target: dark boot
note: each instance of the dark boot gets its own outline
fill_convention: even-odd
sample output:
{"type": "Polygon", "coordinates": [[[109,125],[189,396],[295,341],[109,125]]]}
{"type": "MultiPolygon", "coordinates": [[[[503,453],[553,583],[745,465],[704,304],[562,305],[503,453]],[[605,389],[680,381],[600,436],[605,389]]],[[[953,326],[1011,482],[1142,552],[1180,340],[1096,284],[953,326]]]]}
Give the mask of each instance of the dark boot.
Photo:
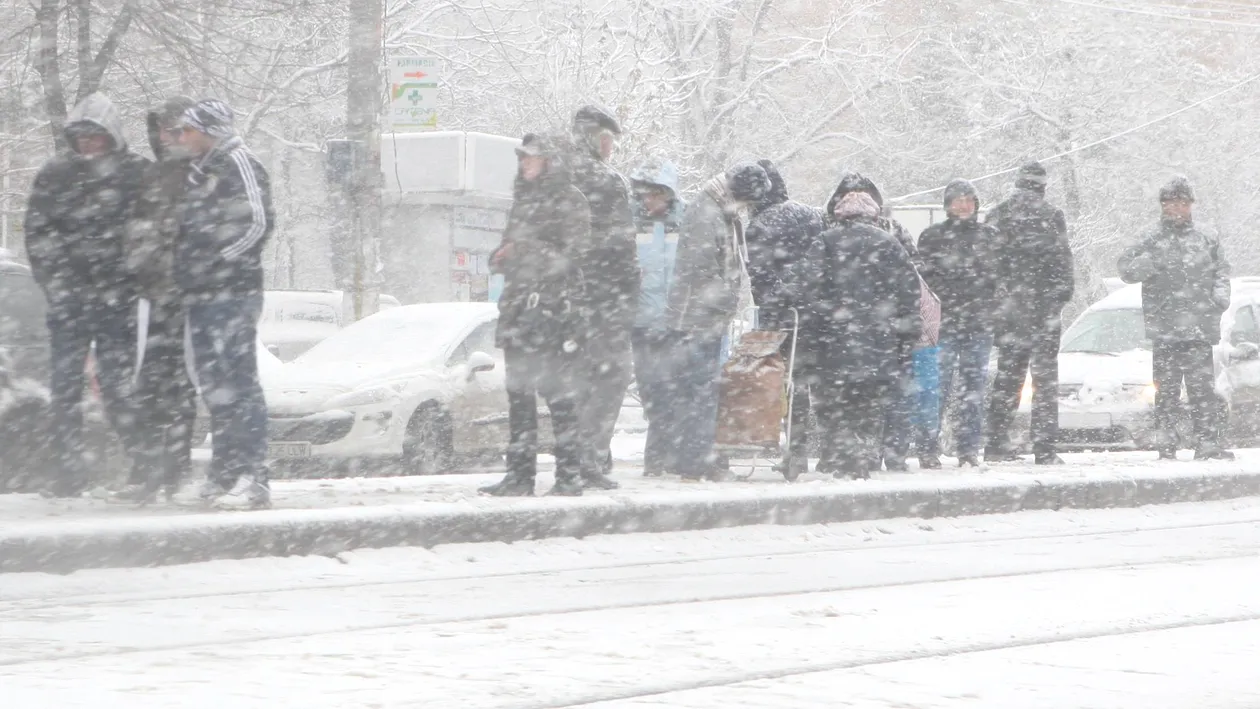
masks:
{"type": "Polygon", "coordinates": [[[575,497],[583,495],[583,484],[574,478],[568,477],[564,478],[558,478],[552,488],[547,494],[547,496],[560,496],[575,497]]]}
{"type": "Polygon", "coordinates": [[[1195,460],[1214,460],[1233,461],[1236,457],[1234,453],[1214,444],[1202,447],[1196,450],[1194,457],[1195,460]]]}
{"type": "Polygon", "coordinates": [[[1174,448],[1160,448],[1158,452],[1158,460],[1169,460],[1173,461],[1177,460],[1177,450],[1174,448]]]}
{"type": "Polygon", "coordinates": [[[972,454],[973,455],[960,455],[958,466],[961,467],[968,467],[981,468],[981,463],[976,455],[972,454]]]}
{"type": "Polygon", "coordinates": [[[534,495],[534,480],[509,474],[500,482],[492,485],[479,488],[478,492],[485,495],[500,497],[522,497],[534,495]]]}
{"type": "Polygon", "coordinates": [[[919,465],[920,469],[940,469],[942,465],[939,455],[932,453],[932,454],[919,455],[919,465]]]}
{"type": "Polygon", "coordinates": [[[908,465],[905,459],[899,458],[885,458],[883,464],[888,472],[908,472],[908,465]]]}
{"type": "Polygon", "coordinates": [[[1058,454],[1051,452],[1039,453],[1035,455],[1034,461],[1036,465],[1043,465],[1047,466],[1056,465],[1063,465],[1066,463],[1058,454]]]}
{"type": "Polygon", "coordinates": [[[793,455],[781,461],[776,467],[776,470],[782,474],[788,482],[795,482],[800,476],[809,473],[809,465],[808,458],[804,455],[793,455]]]}
{"type": "Polygon", "coordinates": [[[619,483],[614,480],[607,475],[601,472],[588,472],[581,475],[581,487],[589,489],[610,490],[614,490],[620,487],[619,483]]]}
{"type": "Polygon", "coordinates": [[[984,460],[988,463],[1022,462],[1022,458],[1011,449],[1003,447],[995,447],[991,448],[987,448],[984,453],[984,460]]]}

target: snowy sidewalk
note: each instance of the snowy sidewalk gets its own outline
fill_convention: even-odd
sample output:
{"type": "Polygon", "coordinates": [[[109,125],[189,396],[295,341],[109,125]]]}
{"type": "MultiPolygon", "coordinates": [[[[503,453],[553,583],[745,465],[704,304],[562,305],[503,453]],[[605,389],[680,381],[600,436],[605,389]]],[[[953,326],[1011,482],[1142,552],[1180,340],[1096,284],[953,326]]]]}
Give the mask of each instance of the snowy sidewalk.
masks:
{"type": "MultiPolygon", "coordinates": [[[[409,546],[646,531],[674,531],[756,524],[797,524],[905,517],[961,516],[1038,509],[1121,507],[1260,495],[1260,450],[1240,450],[1237,462],[1193,462],[1185,452],[1180,462],[1155,462],[1153,453],[1110,453],[1067,455],[1068,465],[1050,469],[1024,464],[1001,464],[976,473],[947,467],[943,470],[879,475],[871,481],[838,481],[812,474],[791,485],[764,466],[748,482],[684,483],[675,478],[644,478],[627,445],[615,474],[623,488],[574,498],[497,499],[478,496],[476,487],[498,480],[499,473],[417,477],[274,481],[274,510],[244,513],[200,512],[160,505],[143,508],[109,505],[97,499],[47,500],[31,495],[0,495],[0,572],[185,563],[212,559],[303,554],[335,554],[349,549],[409,546]]],[[[539,491],[551,485],[550,472],[540,473],[539,491]]]]}

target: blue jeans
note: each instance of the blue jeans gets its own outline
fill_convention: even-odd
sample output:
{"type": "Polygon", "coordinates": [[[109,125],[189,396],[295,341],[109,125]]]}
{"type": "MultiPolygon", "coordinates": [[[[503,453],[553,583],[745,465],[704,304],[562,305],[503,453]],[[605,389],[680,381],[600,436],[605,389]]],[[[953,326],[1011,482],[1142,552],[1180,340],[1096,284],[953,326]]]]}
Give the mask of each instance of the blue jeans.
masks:
{"type": "Polygon", "coordinates": [[[910,395],[912,400],[911,413],[912,424],[916,435],[916,445],[918,456],[939,455],[940,403],[940,386],[939,347],[931,346],[914,349],[913,356],[914,384],[910,395]]]}
{"type": "Polygon", "coordinates": [[[259,377],[257,353],[257,323],[262,310],[263,296],[238,297],[207,303],[195,303],[188,306],[188,340],[202,397],[210,413],[213,444],[210,480],[230,489],[241,475],[251,475],[261,484],[267,484],[267,407],[259,377]]]}
{"type": "Polygon", "coordinates": [[[668,471],[687,476],[700,476],[708,472],[716,433],[718,401],[718,379],[721,368],[722,338],[671,333],[669,343],[661,358],[664,364],[658,371],[660,378],[650,383],[648,398],[653,401],[652,411],[648,413],[651,439],[648,453],[668,471]]]}
{"type": "Polygon", "coordinates": [[[955,367],[959,376],[958,402],[954,424],[957,452],[959,456],[975,456],[980,453],[984,427],[985,408],[984,404],[988,364],[994,336],[988,332],[948,332],[942,331],[939,344],[940,385],[942,412],[947,411],[954,398],[953,386],[955,367]]]}

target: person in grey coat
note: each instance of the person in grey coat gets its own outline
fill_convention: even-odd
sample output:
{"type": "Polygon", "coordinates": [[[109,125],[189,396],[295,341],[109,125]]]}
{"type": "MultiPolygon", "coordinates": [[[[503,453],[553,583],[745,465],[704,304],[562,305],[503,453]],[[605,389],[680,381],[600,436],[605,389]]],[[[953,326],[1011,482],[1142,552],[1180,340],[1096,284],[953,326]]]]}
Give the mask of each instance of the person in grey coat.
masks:
{"type": "Polygon", "coordinates": [[[740,212],[763,199],[771,184],[763,168],[754,163],[740,163],[708,181],[694,200],[687,204],[681,223],[674,273],[666,308],[668,327],[677,334],[677,347],[670,355],[670,387],[680,408],[676,413],[678,444],[675,450],[676,472],[685,479],[718,478],[723,476],[712,457],[717,415],[717,387],[722,339],[737,312],[742,284],[740,252],[744,238],[740,212]]]}
{"type": "Polygon", "coordinates": [[[1220,340],[1220,319],[1230,303],[1230,267],[1217,236],[1193,222],[1194,191],[1186,177],[1176,177],[1160,190],[1162,217],[1159,225],[1146,233],[1137,244],[1125,250],[1118,261],[1119,275],[1127,283],[1141,283],[1146,334],[1151,340],[1157,438],[1160,459],[1176,459],[1177,439],[1175,427],[1183,378],[1193,415],[1196,442],[1195,459],[1234,459],[1234,455],[1220,447],[1218,409],[1214,388],[1212,347],[1220,340]]]}

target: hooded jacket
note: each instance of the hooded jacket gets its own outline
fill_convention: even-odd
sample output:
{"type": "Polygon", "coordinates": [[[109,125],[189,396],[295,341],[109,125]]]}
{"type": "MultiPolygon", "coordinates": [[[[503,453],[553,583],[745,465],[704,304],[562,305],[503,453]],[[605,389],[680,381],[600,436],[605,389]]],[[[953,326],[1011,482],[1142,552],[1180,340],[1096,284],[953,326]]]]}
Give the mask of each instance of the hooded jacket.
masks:
{"type": "Polygon", "coordinates": [[[997,288],[997,230],[978,221],[980,202],[973,185],[965,180],[955,180],[946,188],[944,202],[945,207],[960,195],[976,197],[976,214],[964,220],[951,216],[925,230],[919,238],[919,253],[922,264],[920,274],[941,302],[941,335],[991,332],[998,305],[997,288]]]}
{"type": "Polygon", "coordinates": [[[984,222],[997,230],[995,271],[1000,307],[995,326],[1000,336],[1027,338],[1051,324],[1057,326],[1063,307],[1071,300],[1074,290],[1074,263],[1063,212],[1046,200],[1044,169],[1031,163],[1022,169],[1014,193],[988,213],[984,222]]]}
{"type": "Polygon", "coordinates": [[[783,177],[769,160],[759,161],[770,182],[770,189],[763,200],[754,205],[746,236],[750,284],[755,304],[759,307],[759,327],[766,329],[786,329],[792,326],[793,320],[790,307],[802,308],[807,297],[793,277],[798,271],[797,263],[805,256],[825,228],[822,210],[790,200],[783,177]]]}
{"type": "Polygon", "coordinates": [[[582,257],[582,269],[589,274],[600,274],[590,282],[588,301],[595,310],[590,319],[596,333],[614,338],[628,333],[636,318],[640,285],[634,223],[627,180],[600,158],[595,147],[583,141],[584,150],[576,152],[572,164],[573,183],[587,199],[591,215],[590,238],[582,257]]]}
{"type": "Polygon", "coordinates": [[[1127,283],[1141,283],[1146,334],[1153,340],[1172,341],[1195,341],[1213,344],[1219,341],[1221,316],[1229,306],[1231,296],[1230,267],[1218,237],[1190,221],[1182,222],[1162,218],[1160,224],[1143,235],[1139,242],[1124,251],[1118,261],[1119,276],[1127,283]]]}
{"type": "Polygon", "coordinates": [[[219,140],[209,153],[191,162],[186,193],[180,209],[180,233],[174,256],[175,278],[186,302],[205,302],[225,298],[262,294],[264,284],[263,249],[275,225],[268,172],[238,136],[233,135],[219,140]]]}
{"type": "MultiPolygon", "coordinates": [[[[823,214],[827,228],[835,226],[834,208],[844,196],[852,192],[864,192],[870,195],[882,212],[884,200],[880,191],[873,181],[856,171],[843,173],[839,183],[828,201],[823,214]]],[[[919,257],[913,237],[897,220],[882,216],[877,217],[876,225],[896,238],[916,265],[920,263],[919,257]]]]}
{"type": "Polygon", "coordinates": [[[498,302],[499,316],[495,339],[499,347],[529,352],[560,353],[567,342],[578,344],[588,335],[589,324],[580,316],[588,298],[582,266],[583,251],[591,232],[591,216],[587,200],[573,182],[572,170],[573,150],[563,139],[546,136],[530,136],[528,142],[549,160],[547,170],[537,180],[529,181],[518,174],[514,187],[514,199],[500,245],[491,258],[492,271],[504,275],[504,286],[498,302]]]}
{"type": "Polygon", "coordinates": [[[913,263],[899,241],[877,226],[880,209],[872,197],[860,193],[841,198],[843,218],[833,218],[833,226],[816,239],[807,255],[808,290],[812,296],[800,334],[800,353],[805,364],[828,377],[848,381],[876,380],[890,382],[898,380],[921,332],[920,287],[913,263]]]}
{"type": "Polygon", "coordinates": [[[179,207],[187,189],[190,160],[186,157],[171,153],[160,143],[160,122],[177,120],[195,101],[186,97],[174,97],[147,114],[148,139],[156,161],[145,168],[144,187],[132,210],[132,217],[127,229],[125,245],[128,271],[132,274],[145,297],[153,301],[176,301],[179,296],[174,274],[174,254],[179,235],[179,207]]]}
{"type": "Polygon", "coordinates": [[[74,140],[70,139],[70,153],[52,158],[37,172],[28,201],[24,227],[27,253],[34,276],[53,308],[73,307],[82,302],[129,303],[136,294],[125,262],[124,235],[131,207],[142,190],[147,160],[129,151],[123,132],[120,113],[104,94],[94,93],[85,98],[67,115],[67,138],[78,124],[91,124],[106,132],[113,140],[113,149],[105,156],[89,158],[78,155],[74,140]]]}
{"type": "Polygon", "coordinates": [[[684,207],[678,195],[678,173],[676,165],[670,162],[641,164],[631,175],[632,183],[666,188],[673,201],[667,213],[656,218],[645,213],[639,200],[635,200],[635,220],[637,232],[638,261],[641,277],[641,285],[635,324],[636,328],[651,329],[663,329],[667,323],[665,318],[670,284],[672,280],[677,256],[679,218],[684,207]]]}
{"type": "Polygon", "coordinates": [[[744,236],[738,213],[741,206],[730,193],[726,173],[712,178],[694,199],[686,205],[681,223],[677,258],[667,304],[667,324],[670,330],[712,336],[722,335],[737,311],[742,282],[738,246],[744,236]]]}

